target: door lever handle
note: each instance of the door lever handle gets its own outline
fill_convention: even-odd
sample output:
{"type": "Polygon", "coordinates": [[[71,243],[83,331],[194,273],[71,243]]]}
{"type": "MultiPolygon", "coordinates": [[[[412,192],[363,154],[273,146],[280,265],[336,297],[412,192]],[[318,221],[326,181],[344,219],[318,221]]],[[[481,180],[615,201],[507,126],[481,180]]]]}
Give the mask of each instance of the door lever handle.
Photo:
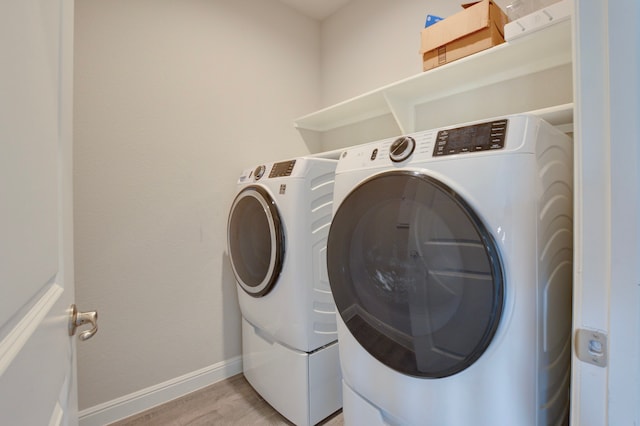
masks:
{"type": "Polygon", "coordinates": [[[73,336],[75,333],[77,328],[86,324],[91,324],[92,328],[88,330],[84,331],[79,334],[79,339],[83,341],[87,340],[94,336],[98,332],[98,327],[97,323],[98,315],[97,311],[78,312],[76,305],[74,303],[71,308],[69,323],[69,336],[73,336]]]}

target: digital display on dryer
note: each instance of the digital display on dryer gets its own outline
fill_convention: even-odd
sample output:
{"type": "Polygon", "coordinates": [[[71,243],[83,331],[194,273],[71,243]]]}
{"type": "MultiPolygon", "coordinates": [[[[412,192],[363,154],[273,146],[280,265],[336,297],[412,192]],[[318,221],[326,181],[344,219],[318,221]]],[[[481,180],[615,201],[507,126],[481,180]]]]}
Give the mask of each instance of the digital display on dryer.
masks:
{"type": "Polygon", "coordinates": [[[482,151],[500,149],[504,147],[507,125],[507,119],[485,123],[438,131],[433,156],[440,156],[482,151]]]}
{"type": "Polygon", "coordinates": [[[282,177],[290,176],[293,170],[296,160],[287,161],[283,162],[275,163],[270,171],[269,178],[282,177]]]}

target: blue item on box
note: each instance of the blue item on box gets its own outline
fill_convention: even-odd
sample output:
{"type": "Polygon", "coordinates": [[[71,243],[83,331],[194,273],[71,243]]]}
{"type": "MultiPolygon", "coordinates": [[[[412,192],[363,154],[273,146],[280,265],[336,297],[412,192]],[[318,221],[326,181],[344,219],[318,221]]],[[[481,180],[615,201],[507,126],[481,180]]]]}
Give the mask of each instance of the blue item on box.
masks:
{"type": "Polygon", "coordinates": [[[425,28],[426,28],[444,19],[442,18],[437,16],[431,15],[427,15],[425,24],[425,28]]]}

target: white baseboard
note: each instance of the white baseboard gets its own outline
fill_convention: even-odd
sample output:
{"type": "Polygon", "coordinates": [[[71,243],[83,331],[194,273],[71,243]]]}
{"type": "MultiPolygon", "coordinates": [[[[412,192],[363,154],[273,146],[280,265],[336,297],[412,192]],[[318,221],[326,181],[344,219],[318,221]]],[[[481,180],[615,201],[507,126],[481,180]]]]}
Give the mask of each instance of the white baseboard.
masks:
{"type": "Polygon", "coordinates": [[[81,411],[79,415],[79,426],[103,426],[149,409],[225,379],[242,372],[242,356],[237,357],[218,363],[159,384],[81,411]]]}

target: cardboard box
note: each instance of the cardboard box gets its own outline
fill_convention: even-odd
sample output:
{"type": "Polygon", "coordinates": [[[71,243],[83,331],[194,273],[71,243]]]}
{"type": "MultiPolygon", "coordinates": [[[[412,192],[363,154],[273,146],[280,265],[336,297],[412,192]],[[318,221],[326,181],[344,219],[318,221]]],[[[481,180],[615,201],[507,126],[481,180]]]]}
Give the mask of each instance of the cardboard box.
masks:
{"type": "Polygon", "coordinates": [[[421,52],[423,60],[423,70],[425,71],[486,49],[504,42],[504,26],[508,21],[506,14],[491,0],[484,0],[477,2],[461,5],[465,9],[421,31],[421,52]]]}

